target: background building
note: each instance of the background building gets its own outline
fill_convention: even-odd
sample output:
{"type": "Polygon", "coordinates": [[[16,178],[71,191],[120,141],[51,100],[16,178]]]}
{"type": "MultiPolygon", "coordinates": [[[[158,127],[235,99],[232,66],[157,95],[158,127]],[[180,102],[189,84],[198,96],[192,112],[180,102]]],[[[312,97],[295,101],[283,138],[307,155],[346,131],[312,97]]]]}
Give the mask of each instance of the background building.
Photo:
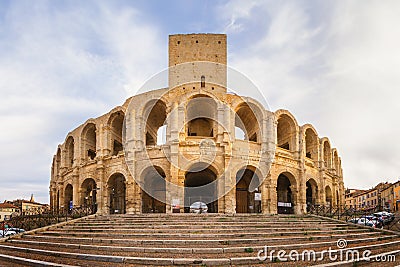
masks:
{"type": "Polygon", "coordinates": [[[30,200],[20,199],[15,200],[11,201],[7,201],[7,203],[11,204],[17,207],[19,212],[19,214],[30,215],[41,213],[50,209],[49,205],[36,202],[35,202],[33,194],[32,193],[30,200]]]}
{"type": "Polygon", "coordinates": [[[400,206],[400,181],[394,183],[384,182],[380,183],[371,189],[369,190],[347,189],[345,196],[345,203],[347,208],[351,208],[354,207],[358,209],[362,209],[366,210],[373,209],[388,210],[393,212],[398,210],[397,204],[398,202],[400,206]]]}
{"type": "Polygon", "coordinates": [[[5,202],[4,203],[0,203],[0,222],[7,220],[14,216],[19,215],[19,208],[9,203],[5,202]]]}

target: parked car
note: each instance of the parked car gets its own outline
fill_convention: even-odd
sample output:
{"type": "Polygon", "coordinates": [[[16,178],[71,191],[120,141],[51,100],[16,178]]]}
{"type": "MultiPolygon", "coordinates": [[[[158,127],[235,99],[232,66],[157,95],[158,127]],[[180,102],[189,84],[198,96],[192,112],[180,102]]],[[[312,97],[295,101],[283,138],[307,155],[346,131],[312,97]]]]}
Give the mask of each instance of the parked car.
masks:
{"type": "Polygon", "coordinates": [[[353,218],[349,220],[348,221],[348,222],[356,224],[358,222],[359,218],[353,218]]]}
{"type": "Polygon", "coordinates": [[[12,230],[6,229],[7,230],[2,231],[4,230],[0,230],[0,237],[5,237],[17,234],[16,232],[12,230]]]}
{"type": "Polygon", "coordinates": [[[369,220],[366,218],[359,218],[357,222],[357,224],[362,225],[373,227],[376,227],[375,223],[373,221],[369,220]]]}
{"type": "Polygon", "coordinates": [[[366,215],[359,218],[354,218],[347,221],[356,224],[368,226],[376,228],[383,228],[383,223],[381,219],[372,215],[366,215]]]}
{"type": "Polygon", "coordinates": [[[381,218],[382,221],[384,225],[385,225],[391,222],[392,219],[386,214],[385,214],[382,212],[377,212],[372,215],[376,216],[374,217],[381,218]]]}
{"type": "Polygon", "coordinates": [[[384,224],[383,223],[382,219],[377,217],[373,217],[369,219],[369,220],[375,224],[375,228],[379,228],[382,229],[384,224]]]}
{"type": "Polygon", "coordinates": [[[190,212],[193,213],[207,213],[208,207],[204,202],[203,202],[197,201],[199,202],[195,202],[191,204],[190,208],[190,212]]]}
{"type": "Polygon", "coordinates": [[[382,210],[382,214],[388,217],[390,222],[394,220],[395,216],[394,214],[389,212],[383,211],[382,210]]]}
{"type": "Polygon", "coordinates": [[[26,231],[25,230],[21,228],[7,228],[10,232],[10,230],[16,232],[18,235],[18,233],[22,233],[26,231]]]}

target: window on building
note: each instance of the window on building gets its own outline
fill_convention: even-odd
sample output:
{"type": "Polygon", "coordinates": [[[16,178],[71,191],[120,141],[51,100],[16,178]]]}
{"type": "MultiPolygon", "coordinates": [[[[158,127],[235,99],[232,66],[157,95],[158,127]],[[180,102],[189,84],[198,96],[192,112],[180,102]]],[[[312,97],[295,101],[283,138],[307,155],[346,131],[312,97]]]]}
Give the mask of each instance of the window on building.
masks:
{"type": "Polygon", "coordinates": [[[201,87],[204,88],[205,86],[205,77],[203,74],[201,77],[201,87]]]}

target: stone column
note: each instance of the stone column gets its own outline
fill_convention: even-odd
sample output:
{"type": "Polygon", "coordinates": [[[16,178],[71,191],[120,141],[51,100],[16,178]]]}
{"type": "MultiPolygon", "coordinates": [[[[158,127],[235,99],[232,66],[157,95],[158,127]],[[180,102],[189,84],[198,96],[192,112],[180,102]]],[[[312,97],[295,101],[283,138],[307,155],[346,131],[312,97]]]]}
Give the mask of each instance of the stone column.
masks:
{"type": "Polygon", "coordinates": [[[178,186],[176,187],[177,189],[176,193],[175,191],[176,198],[180,200],[180,212],[183,213],[184,213],[184,200],[185,196],[184,191],[184,187],[185,175],[183,171],[179,171],[178,173],[177,182],[178,186]]]}
{"type": "Polygon", "coordinates": [[[218,213],[225,213],[226,211],[225,200],[226,196],[224,196],[222,192],[226,191],[225,190],[225,186],[227,178],[225,175],[220,176],[222,177],[217,177],[217,187],[218,205],[218,213]]]}
{"type": "Polygon", "coordinates": [[[299,188],[297,186],[291,185],[290,188],[292,192],[292,194],[294,201],[295,204],[294,209],[294,214],[302,214],[301,209],[302,206],[300,200],[299,192],[299,188]]]}
{"type": "Polygon", "coordinates": [[[81,203],[80,198],[80,191],[79,176],[76,174],[74,174],[73,177],[72,186],[73,184],[73,206],[80,206],[81,203]]]}
{"type": "Polygon", "coordinates": [[[126,193],[125,197],[126,205],[126,213],[129,214],[135,214],[136,212],[136,208],[138,207],[135,207],[136,202],[135,199],[135,189],[134,182],[132,177],[128,176],[127,179],[126,183],[125,181],[126,189],[126,193]]]}
{"type": "Polygon", "coordinates": [[[271,214],[271,196],[269,180],[270,180],[268,176],[267,178],[264,179],[264,181],[260,187],[261,189],[262,199],[261,203],[262,213],[265,214],[271,214]]]}
{"type": "Polygon", "coordinates": [[[270,200],[269,207],[269,213],[272,214],[276,214],[278,213],[277,206],[278,199],[277,198],[277,185],[274,181],[273,183],[271,178],[269,185],[268,183],[267,188],[270,200]]]}
{"type": "Polygon", "coordinates": [[[60,210],[61,210],[61,206],[64,206],[65,200],[64,195],[65,195],[63,182],[58,182],[57,187],[58,192],[59,190],[59,201],[57,209],[60,210]]]}
{"type": "MultiPolygon", "coordinates": [[[[224,183],[225,188],[224,189],[226,193],[224,199],[225,197],[225,213],[233,214],[236,213],[236,179],[235,174],[233,174],[229,168],[225,167],[225,175],[224,179],[225,185],[224,183]]],[[[231,157],[230,157],[225,161],[228,162],[231,160],[231,157]]]]}
{"type": "Polygon", "coordinates": [[[300,173],[300,178],[299,197],[299,214],[306,214],[307,212],[306,193],[306,186],[305,175],[303,171],[303,169],[300,173]]]}

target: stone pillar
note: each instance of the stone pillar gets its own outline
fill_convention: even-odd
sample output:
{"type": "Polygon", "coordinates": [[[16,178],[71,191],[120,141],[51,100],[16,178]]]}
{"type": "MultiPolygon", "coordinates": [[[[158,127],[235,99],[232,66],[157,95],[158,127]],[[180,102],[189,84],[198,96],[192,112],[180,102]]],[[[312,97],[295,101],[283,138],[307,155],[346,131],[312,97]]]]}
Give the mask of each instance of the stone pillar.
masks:
{"type": "Polygon", "coordinates": [[[320,189],[320,201],[321,199],[320,203],[323,205],[324,205],[328,204],[326,202],[326,196],[325,192],[326,182],[324,176],[323,178],[323,173],[324,172],[320,171],[320,177],[321,185],[322,185],[320,189]]]}
{"type": "Polygon", "coordinates": [[[306,184],[304,171],[303,169],[300,173],[299,198],[299,214],[306,214],[307,212],[306,193],[306,184]]]}
{"type": "Polygon", "coordinates": [[[125,201],[126,203],[126,213],[129,214],[134,214],[136,213],[136,209],[135,204],[136,204],[135,197],[135,188],[134,184],[135,184],[132,177],[129,176],[125,179],[127,179],[125,183],[126,189],[125,201]]]}
{"type": "Polygon", "coordinates": [[[75,174],[73,176],[72,186],[73,184],[73,206],[80,206],[81,203],[80,198],[80,191],[79,176],[75,174]]]}
{"type": "Polygon", "coordinates": [[[104,181],[101,187],[101,201],[103,206],[102,207],[102,214],[110,214],[110,190],[108,184],[108,182],[104,181]]]}
{"type": "MultiPolygon", "coordinates": [[[[232,173],[230,169],[226,168],[225,169],[225,175],[224,179],[225,185],[225,189],[224,189],[226,193],[224,199],[225,197],[225,213],[232,214],[236,213],[236,179],[235,174],[232,173]]],[[[229,156],[229,159],[226,159],[226,162],[229,162],[230,158],[229,156]]]]}
{"type": "Polygon", "coordinates": [[[179,171],[178,173],[177,182],[178,186],[176,187],[177,189],[175,193],[176,197],[176,199],[179,199],[180,203],[180,212],[183,213],[184,213],[184,200],[185,198],[184,189],[185,175],[183,171],[179,171]]]}
{"type": "Polygon", "coordinates": [[[111,135],[110,137],[111,132],[111,128],[110,126],[106,124],[107,125],[102,125],[100,132],[99,141],[101,144],[101,146],[99,150],[98,149],[99,156],[103,157],[106,156],[111,155],[112,148],[111,139],[111,135]]]}
{"type": "Polygon", "coordinates": [[[59,199],[58,206],[58,210],[61,210],[61,206],[64,206],[65,200],[64,195],[65,195],[63,182],[58,182],[57,187],[58,192],[59,190],[59,199]]]}
{"type": "Polygon", "coordinates": [[[171,175],[167,175],[165,178],[166,182],[166,190],[165,194],[166,208],[166,213],[170,214],[171,212],[172,214],[172,198],[174,194],[173,195],[172,177],[171,175]]]}
{"type": "Polygon", "coordinates": [[[225,201],[225,197],[223,193],[225,190],[226,177],[223,174],[221,177],[217,177],[217,187],[218,205],[218,213],[225,213],[226,211],[225,201]]]}
{"type": "Polygon", "coordinates": [[[302,214],[301,209],[302,206],[300,200],[299,188],[297,186],[291,185],[290,188],[292,192],[292,194],[294,201],[293,201],[295,205],[294,208],[294,214],[302,214]]]}
{"type": "Polygon", "coordinates": [[[267,186],[268,193],[270,198],[269,209],[269,213],[272,214],[276,214],[278,213],[277,206],[278,199],[277,198],[277,185],[274,181],[273,183],[271,178],[270,182],[271,181],[267,186]]]}
{"type": "Polygon", "coordinates": [[[262,212],[264,214],[271,214],[271,199],[270,184],[270,180],[268,176],[266,179],[265,177],[263,184],[259,187],[263,190],[261,192],[262,196],[262,200],[261,202],[262,212]]]}

